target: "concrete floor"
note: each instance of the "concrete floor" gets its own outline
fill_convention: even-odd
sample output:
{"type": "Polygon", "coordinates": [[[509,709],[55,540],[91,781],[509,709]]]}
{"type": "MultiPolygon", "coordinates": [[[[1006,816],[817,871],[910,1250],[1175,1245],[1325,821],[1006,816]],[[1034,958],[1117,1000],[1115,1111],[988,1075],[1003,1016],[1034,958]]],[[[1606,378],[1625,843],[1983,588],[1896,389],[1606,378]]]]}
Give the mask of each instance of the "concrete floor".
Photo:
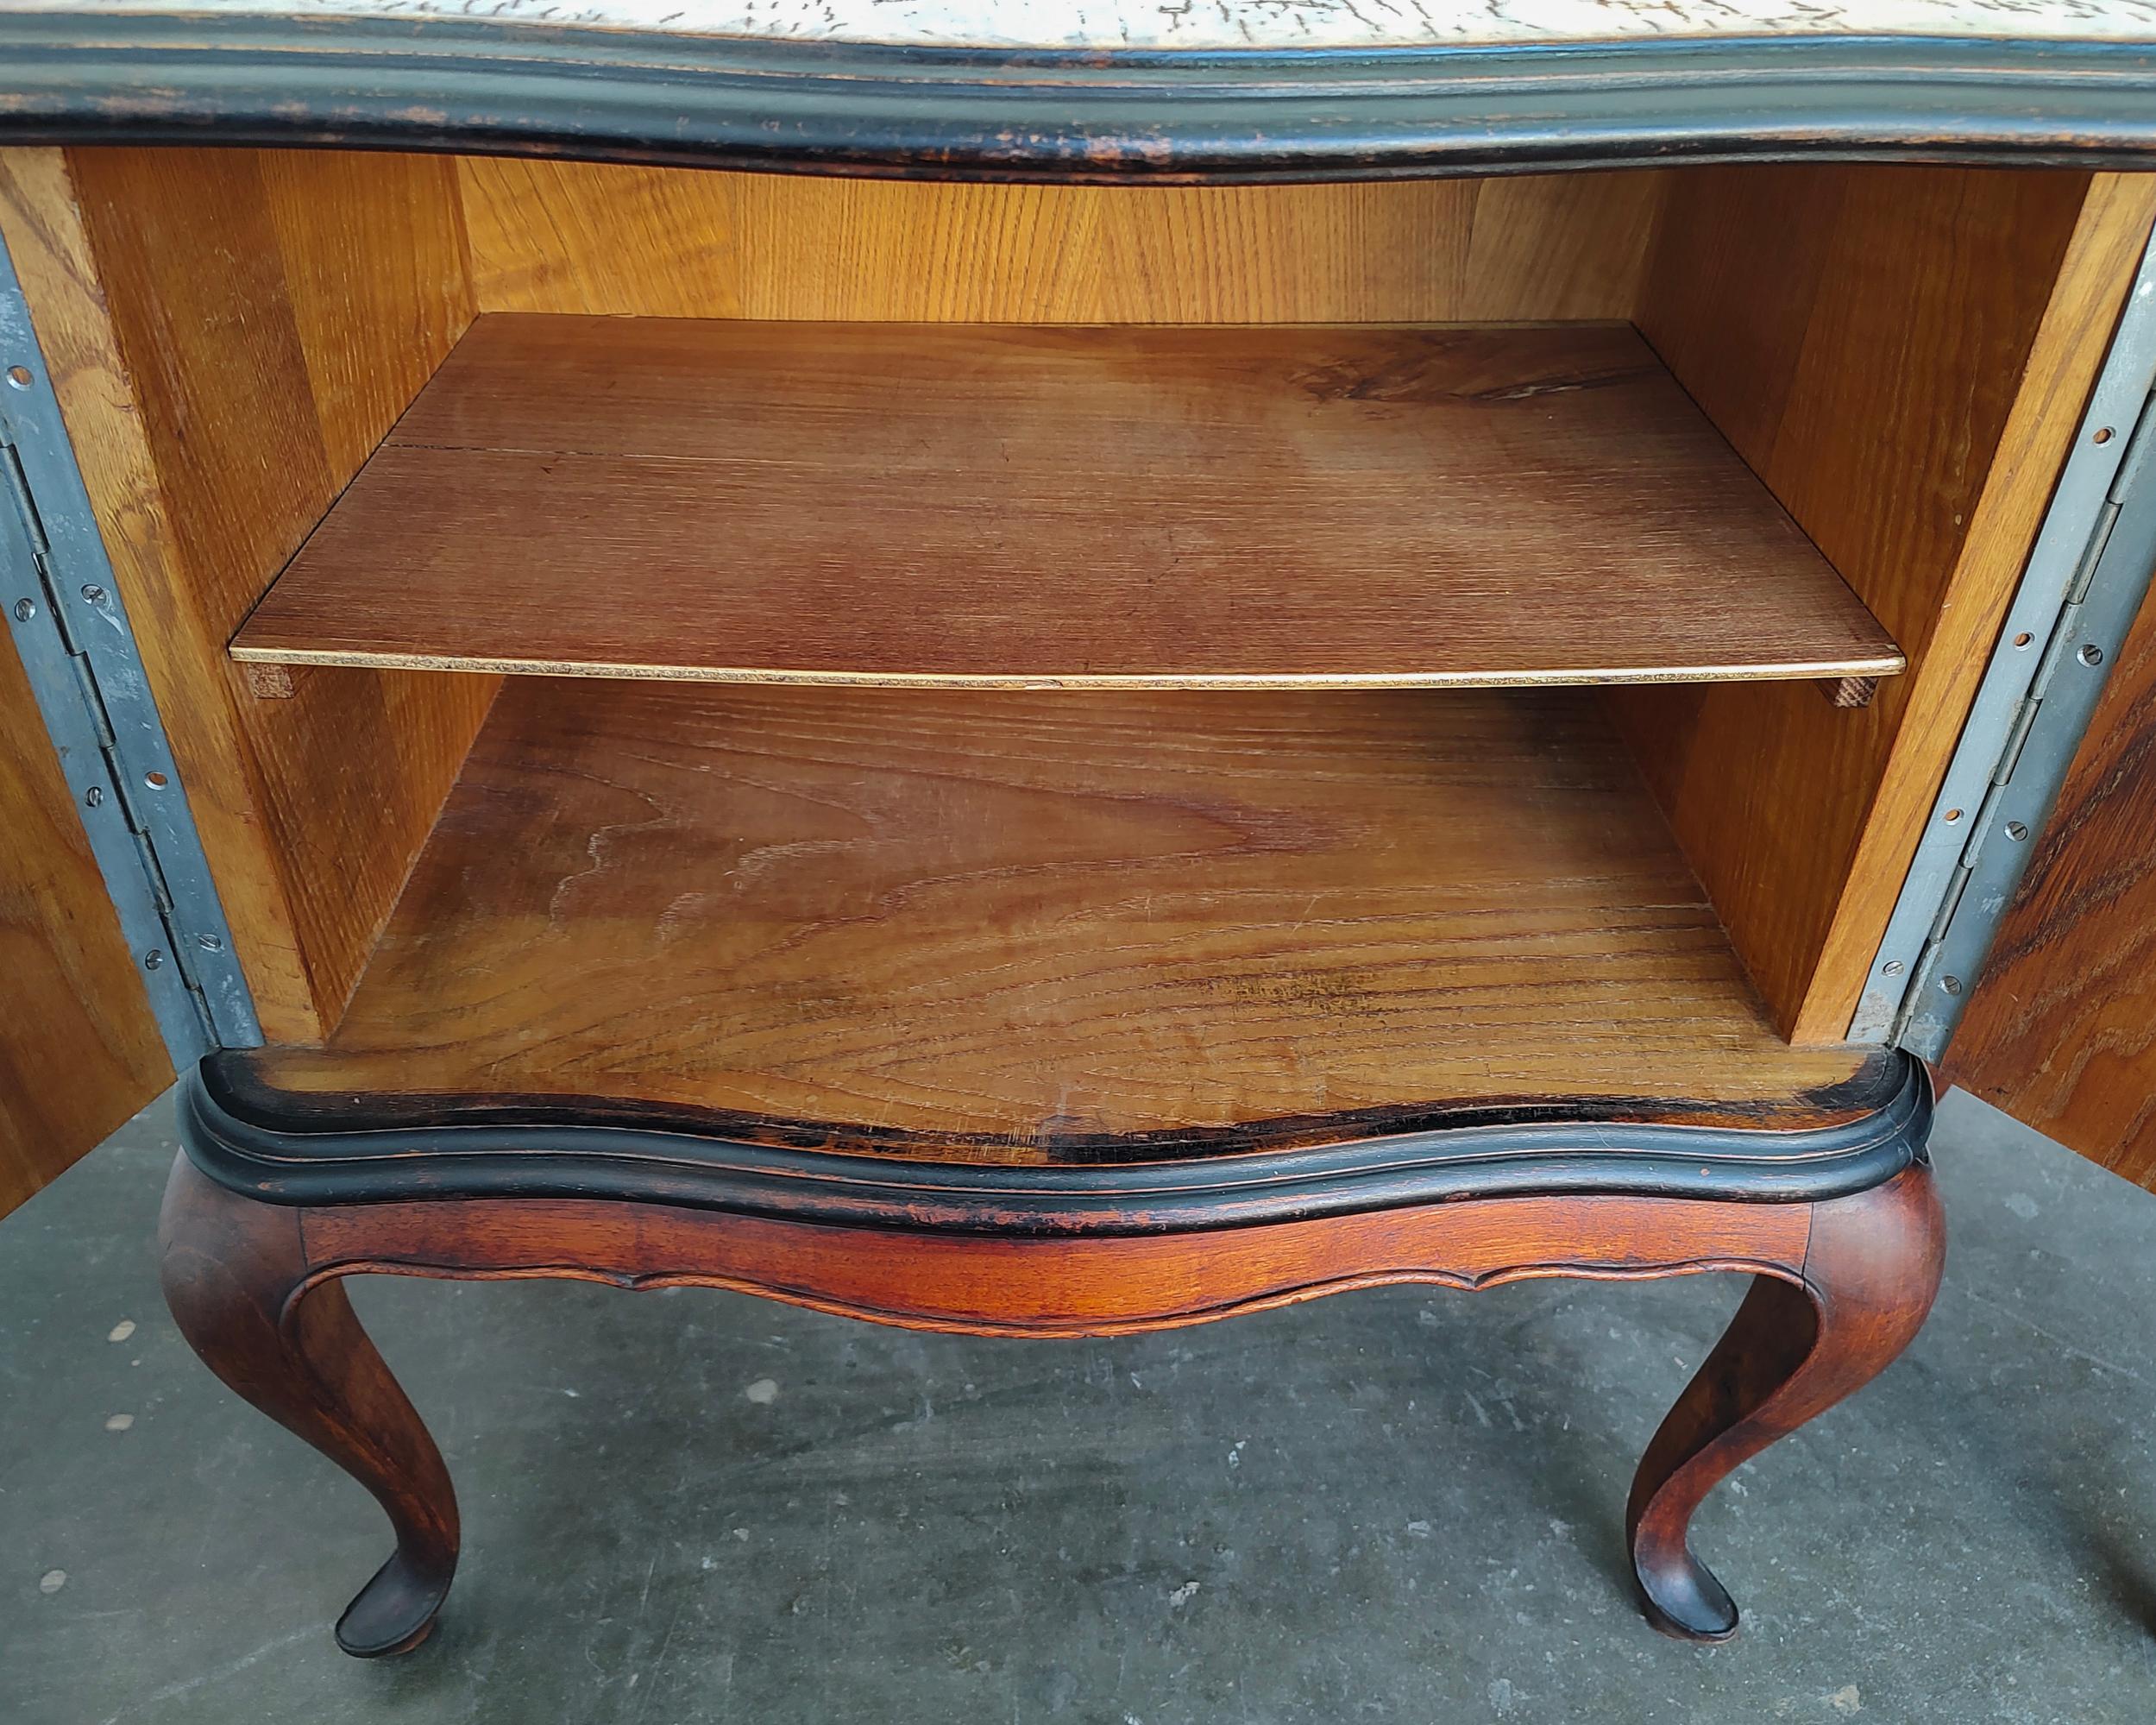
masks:
{"type": "Polygon", "coordinates": [[[151,1234],[172,1141],[169,1107],[156,1105],[0,1227],[0,1713],[13,1725],[107,1722],[887,1722],[1597,1721],[2137,1722],[2156,1715],[2156,1201],[1958,1095],[1936,1140],[1954,1236],[1946,1286],[1927,1330],[1878,1383],[1741,1472],[1701,1515],[1698,1540],[1747,1614],[1736,1644],[1700,1651],[1654,1635],[1634,1612],[1618,1523],[1633,1459],[1740,1291],[1731,1277],[1631,1286],[1540,1283],[1477,1294],[1387,1289],[1163,1336],[1094,1344],[926,1338],[698,1290],[638,1295],[568,1284],[353,1283],[355,1304],[443,1445],[464,1503],[467,1558],[439,1634],[413,1657],[368,1665],[337,1654],[328,1626],[388,1548],[384,1522],[358,1487],[217,1386],[178,1340],[156,1294],[151,1234]]]}

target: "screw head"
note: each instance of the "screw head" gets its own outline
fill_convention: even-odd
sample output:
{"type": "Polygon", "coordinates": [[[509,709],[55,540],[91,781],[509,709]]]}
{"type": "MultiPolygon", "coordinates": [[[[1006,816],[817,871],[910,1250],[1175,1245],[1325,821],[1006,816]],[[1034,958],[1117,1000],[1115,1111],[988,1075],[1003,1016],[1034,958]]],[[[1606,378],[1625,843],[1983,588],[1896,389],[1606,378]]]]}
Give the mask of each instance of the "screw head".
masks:
{"type": "Polygon", "coordinates": [[[145,954],[142,961],[145,970],[154,971],[161,968],[165,961],[165,955],[161,950],[153,949],[145,954]]]}
{"type": "Polygon", "coordinates": [[[2096,645],[2090,644],[2082,647],[2077,656],[2084,665],[2094,668],[2102,664],[2104,658],[2103,650],[2096,645]]]}
{"type": "Polygon", "coordinates": [[[1941,978],[1939,985],[1943,991],[1950,996],[1958,995],[1961,992],[1962,983],[1958,978],[1950,975],[1941,978]]]}
{"type": "Polygon", "coordinates": [[[2026,824],[2018,821],[2010,821],[2006,825],[2004,830],[2009,838],[2018,842],[2027,838],[2028,829],[2026,824]]]}
{"type": "Polygon", "coordinates": [[[105,794],[103,787],[94,785],[88,788],[85,796],[85,800],[87,806],[94,809],[101,806],[104,800],[105,794]]]}
{"type": "Polygon", "coordinates": [[[1898,977],[1903,973],[1906,967],[1904,962],[1899,960],[1890,960],[1883,966],[1883,973],[1889,976],[1898,977]]]}
{"type": "Polygon", "coordinates": [[[201,950],[210,953],[218,953],[223,951],[223,943],[220,936],[207,933],[196,935],[196,943],[201,950]]]}
{"type": "Polygon", "coordinates": [[[108,597],[106,590],[100,585],[92,583],[85,585],[81,589],[81,595],[85,601],[93,605],[103,605],[108,597]]]}

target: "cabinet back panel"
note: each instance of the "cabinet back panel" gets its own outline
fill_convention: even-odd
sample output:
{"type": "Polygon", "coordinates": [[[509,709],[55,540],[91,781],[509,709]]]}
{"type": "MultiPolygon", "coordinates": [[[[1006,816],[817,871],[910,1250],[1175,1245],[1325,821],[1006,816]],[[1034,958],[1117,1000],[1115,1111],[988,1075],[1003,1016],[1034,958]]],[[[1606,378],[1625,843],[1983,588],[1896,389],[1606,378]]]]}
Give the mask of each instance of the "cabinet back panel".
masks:
{"type": "Polygon", "coordinates": [[[1237,187],[1068,187],[804,178],[468,157],[459,164],[478,309],[652,316],[897,321],[1118,323],[1384,322],[1629,318],[1663,179],[1657,172],[1350,185],[1237,187]]]}

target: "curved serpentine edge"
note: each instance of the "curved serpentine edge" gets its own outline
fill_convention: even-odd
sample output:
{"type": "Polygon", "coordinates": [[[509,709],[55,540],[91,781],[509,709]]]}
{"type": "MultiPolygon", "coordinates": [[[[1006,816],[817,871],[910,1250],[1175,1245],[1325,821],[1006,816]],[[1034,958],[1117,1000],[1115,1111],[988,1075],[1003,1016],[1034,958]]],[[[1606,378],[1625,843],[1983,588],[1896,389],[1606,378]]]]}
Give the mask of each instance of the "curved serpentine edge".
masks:
{"type": "MultiPolygon", "coordinates": [[[[1621,34],[1424,45],[1266,46],[1241,51],[1165,47],[1166,35],[1135,49],[880,44],[330,12],[177,14],[128,5],[64,11],[0,10],[0,142],[308,143],[534,154],[769,169],[1040,179],[1343,179],[1692,160],[1876,159],[2129,165],[2156,159],[2156,0],[2108,0],[2101,6],[2043,5],[2016,15],[2023,29],[2078,30],[2079,40],[1970,35],[1836,34],[1746,23],[1746,34],[1621,34]]],[[[1928,16],[1920,0],[1891,0],[1904,17],[1928,16]]],[[[1646,9],[1602,9],[1598,17],[1661,16],[1646,9]]]]}
{"type": "Polygon", "coordinates": [[[1593,1119],[1462,1126],[1197,1160],[1069,1166],[940,1162],[842,1153],[677,1130],[576,1124],[368,1124],[368,1098],[349,1099],[349,1130],[278,1120],[274,1102],[236,1096],[220,1081],[215,1055],[183,1082],[180,1136],[198,1168],[229,1191],[273,1204],[312,1206],[458,1198],[603,1199],[685,1206],[789,1220],[1013,1236],[1135,1235],[1251,1225],[1473,1198],[1614,1194],[1753,1202],[1815,1202],[1871,1189],[1922,1158],[1933,1109],[1931,1079],[1920,1061],[1904,1054],[1883,1067],[1886,1080],[1873,1106],[1839,1124],[1788,1131],[1593,1119]]]}

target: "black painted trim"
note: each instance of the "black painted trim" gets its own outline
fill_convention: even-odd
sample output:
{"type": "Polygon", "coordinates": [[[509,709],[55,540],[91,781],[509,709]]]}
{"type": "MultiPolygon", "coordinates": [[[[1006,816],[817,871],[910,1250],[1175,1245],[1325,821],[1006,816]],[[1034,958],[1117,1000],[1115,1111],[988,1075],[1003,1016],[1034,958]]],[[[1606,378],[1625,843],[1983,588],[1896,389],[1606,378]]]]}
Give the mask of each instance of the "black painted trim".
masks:
{"type": "Polygon", "coordinates": [[[183,1143],[204,1174],[242,1194],[289,1206],[481,1198],[588,1199],[656,1202],[820,1223],[1010,1235],[1158,1233],[1256,1224],[1474,1198],[1613,1193],[1753,1202],[1817,1201],[1872,1188],[1921,1158],[1932,1117],[1932,1083],[1920,1061],[1897,1053],[1889,1064],[1895,1085],[1878,1107],[1839,1126],[1782,1131],[1618,1120],[1462,1126],[1191,1160],[1036,1166],[903,1160],[625,1125],[485,1124],[369,1125],[365,1098],[351,1099],[347,1130],[299,1129],[269,1117],[243,1117],[212,1056],[184,1082],[179,1109],[183,1143]]]}
{"type": "Polygon", "coordinates": [[[1293,52],[1018,52],[693,37],[467,20],[143,16],[105,12],[0,16],[0,142],[310,144],[550,154],[771,169],[1014,179],[1337,179],[1714,160],[1831,158],[2132,165],[2156,159],[2156,43],[1816,36],[1293,52]]]}
{"type": "Polygon", "coordinates": [[[1889,1105],[1903,1086],[1901,1056],[1882,1048],[1842,1081],[1773,1100],[1707,1100],[1618,1095],[1454,1099],[1281,1117],[1221,1126],[1191,1126],[1112,1132],[1080,1120],[1043,1123],[1021,1139],[1009,1132],[944,1131],[930,1136],[906,1127],[789,1118],[645,1099],[577,1093],[378,1092],[359,1094],[286,1088],[261,1073],[256,1050],[223,1050],[204,1058],[201,1071],[211,1098],[236,1117],[292,1134],[445,1127],[626,1127],[739,1143],[933,1161],[1007,1162],[1020,1146],[1049,1163],[1090,1165],[1176,1161],[1453,1131],[1466,1128],[1567,1123],[1589,1125],[1690,1124],[1759,1130],[1787,1129],[1871,1111],[1889,1105]]]}

